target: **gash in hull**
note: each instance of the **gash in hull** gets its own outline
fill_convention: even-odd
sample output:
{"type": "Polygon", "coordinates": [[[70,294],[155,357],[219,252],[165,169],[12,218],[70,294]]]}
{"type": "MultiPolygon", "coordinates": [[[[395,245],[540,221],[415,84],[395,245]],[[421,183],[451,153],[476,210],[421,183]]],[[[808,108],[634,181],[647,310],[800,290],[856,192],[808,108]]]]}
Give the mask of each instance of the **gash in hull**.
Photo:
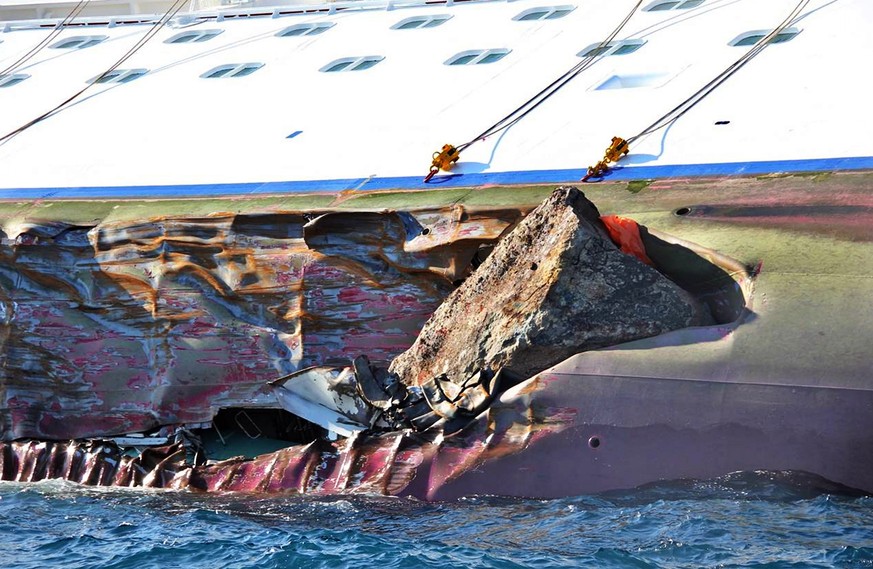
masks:
{"type": "Polygon", "coordinates": [[[2,338],[0,396],[4,479],[67,478],[89,483],[241,490],[412,494],[435,499],[474,493],[553,497],[628,487],[663,479],[716,476],[736,470],[803,470],[871,492],[871,312],[871,142],[862,75],[844,54],[873,52],[864,24],[873,15],[865,2],[671,2],[556,5],[525,1],[435,4],[195,7],[134,16],[73,13],[74,5],[28,15],[0,7],[0,181],[2,338]],[[316,425],[282,415],[269,381],[309,366],[339,366],[363,352],[384,365],[411,345],[428,316],[506,233],[558,184],[578,183],[617,134],[631,141],[630,151],[582,187],[603,213],[621,215],[731,260],[743,303],[733,319],[579,354],[505,391],[461,431],[374,433],[334,441],[316,425]],[[203,465],[184,452],[182,432],[199,434],[206,458],[248,454],[253,460],[203,465]],[[458,162],[422,181],[445,142],[461,149],[458,162]],[[325,234],[307,240],[305,225],[324,213],[335,217],[325,234]],[[55,442],[109,439],[127,434],[151,434],[162,454],[144,442],[55,442]],[[113,469],[89,449],[118,449],[113,469]]]}

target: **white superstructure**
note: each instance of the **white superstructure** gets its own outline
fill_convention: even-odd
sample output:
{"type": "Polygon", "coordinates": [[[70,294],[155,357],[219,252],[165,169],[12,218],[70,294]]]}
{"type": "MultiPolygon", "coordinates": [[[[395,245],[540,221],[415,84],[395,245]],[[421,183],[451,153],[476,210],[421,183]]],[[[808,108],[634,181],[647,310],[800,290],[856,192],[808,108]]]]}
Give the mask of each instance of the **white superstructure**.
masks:
{"type": "MultiPolygon", "coordinates": [[[[580,54],[602,42],[636,3],[632,0],[520,0],[516,1],[335,3],[319,6],[237,6],[180,12],[119,68],[130,81],[95,84],[62,110],[0,144],[0,186],[7,198],[22,188],[165,186],[345,180],[347,185],[399,176],[398,186],[426,175],[432,154],[445,143],[459,144],[470,140],[580,61],[580,54]],[[466,65],[447,64],[458,56],[466,65]],[[193,34],[176,44],[180,34],[193,34]]],[[[812,0],[781,37],[674,124],[637,141],[622,164],[628,168],[873,157],[866,61],[873,52],[873,4],[868,0],[812,0]]],[[[464,151],[455,173],[474,174],[581,169],[600,159],[612,136],[631,137],[692,94],[750,49],[749,42],[779,25],[798,0],[653,0],[637,10],[611,46],[593,65],[511,129],[464,151]]],[[[0,137],[54,108],[108,69],[156,24],[158,16],[82,17],[69,26],[30,59],[0,78],[0,137]]],[[[52,33],[55,20],[0,21],[0,72],[52,33]]],[[[15,6],[0,4],[0,14],[15,6]]]]}

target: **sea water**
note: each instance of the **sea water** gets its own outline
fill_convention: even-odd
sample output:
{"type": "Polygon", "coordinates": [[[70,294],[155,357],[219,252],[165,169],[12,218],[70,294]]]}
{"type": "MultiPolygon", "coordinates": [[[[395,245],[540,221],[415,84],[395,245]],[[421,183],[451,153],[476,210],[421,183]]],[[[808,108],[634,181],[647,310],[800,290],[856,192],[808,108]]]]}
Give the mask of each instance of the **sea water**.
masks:
{"type": "Polygon", "coordinates": [[[740,473],[709,481],[664,482],[636,490],[549,500],[476,496],[445,503],[427,503],[412,499],[365,496],[321,498],[86,488],[57,481],[30,484],[0,483],[0,566],[7,568],[188,568],[369,567],[388,568],[505,567],[752,567],[756,568],[873,567],[873,499],[806,475],[778,473],[740,473]]]}

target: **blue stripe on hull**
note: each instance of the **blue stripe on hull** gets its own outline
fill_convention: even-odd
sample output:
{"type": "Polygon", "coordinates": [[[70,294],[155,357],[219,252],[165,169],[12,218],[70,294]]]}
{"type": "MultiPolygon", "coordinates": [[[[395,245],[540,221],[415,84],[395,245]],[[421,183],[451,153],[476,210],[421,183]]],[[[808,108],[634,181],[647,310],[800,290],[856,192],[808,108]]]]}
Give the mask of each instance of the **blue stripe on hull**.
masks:
{"type": "MultiPolygon", "coordinates": [[[[160,198],[222,196],[260,194],[286,194],[320,192],[333,193],[346,190],[429,189],[494,185],[556,184],[578,182],[585,173],[585,169],[561,169],[487,173],[451,174],[439,175],[426,185],[420,177],[395,177],[252,183],[180,185],[39,188],[0,189],[0,199],[116,198],[160,198]]],[[[693,177],[711,177],[757,175],[775,173],[857,170],[873,169],[873,156],[819,159],[679,165],[615,167],[605,179],[612,181],[693,177]]]]}

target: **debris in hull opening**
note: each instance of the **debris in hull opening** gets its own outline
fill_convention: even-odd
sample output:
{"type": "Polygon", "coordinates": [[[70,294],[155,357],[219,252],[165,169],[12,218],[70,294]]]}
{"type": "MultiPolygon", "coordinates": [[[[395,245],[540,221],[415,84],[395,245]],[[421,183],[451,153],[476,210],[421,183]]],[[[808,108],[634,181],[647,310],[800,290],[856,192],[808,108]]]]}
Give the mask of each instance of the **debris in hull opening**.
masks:
{"type": "Polygon", "coordinates": [[[424,208],[413,216],[391,212],[294,211],[245,214],[217,213],[202,217],[177,215],[105,221],[87,226],[37,219],[4,221],[0,235],[0,439],[66,440],[144,432],[168,425],[210,422],[219,407],[279,407],[266,382],[308,366],[341,365],[361,352],[385,364],[411,345],[425,320],[452,289],[452,282],[468,274],[470,259],[480,245],[493,242],[524,213],[518,208],[471,210],[456,206],[424,208]]]}

